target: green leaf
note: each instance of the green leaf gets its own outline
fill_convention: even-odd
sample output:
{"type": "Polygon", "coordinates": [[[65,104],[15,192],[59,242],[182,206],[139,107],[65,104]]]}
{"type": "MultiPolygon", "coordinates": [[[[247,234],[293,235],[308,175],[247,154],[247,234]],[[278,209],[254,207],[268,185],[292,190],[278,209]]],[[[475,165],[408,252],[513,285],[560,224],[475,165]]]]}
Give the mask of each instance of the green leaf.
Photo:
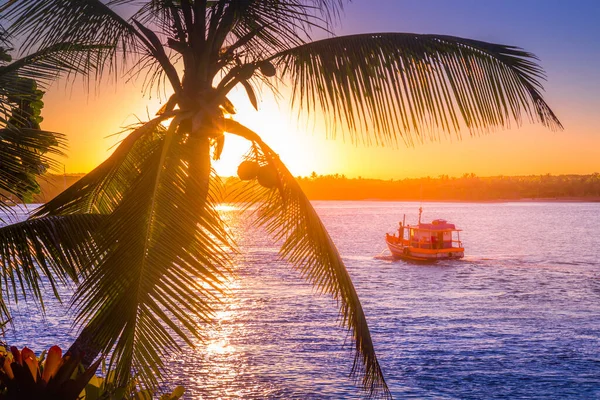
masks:
{"type": "Polygon", "coordinates": [[[98,400],[100,399],[101,391],[100,387],[90,383],[85,388],[85,400],[98,400]]]}
{"type": "Polygon", "coordinates": [[[165,394],[160,397],[160,400],[176,400],[180,398],[184,395],[185,391],[185,389],[181,386],[177,386],[173,391],[173,392],[169,394],[165,394]]]}
{"type": "Polygon", "coordinates": [[[152,400],[153,396],[153,392],[149,390],[144,390],[136,393],[134,397],[135,400],[152,400]]]}

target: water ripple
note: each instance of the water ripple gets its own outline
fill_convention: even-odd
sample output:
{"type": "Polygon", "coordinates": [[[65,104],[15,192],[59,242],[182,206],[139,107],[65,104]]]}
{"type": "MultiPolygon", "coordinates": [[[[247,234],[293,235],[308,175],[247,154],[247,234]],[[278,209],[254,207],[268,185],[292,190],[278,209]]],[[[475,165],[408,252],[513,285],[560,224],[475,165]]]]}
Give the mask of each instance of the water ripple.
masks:
{"type": "MultiPolygon", "coordinates": [[[[433,265],[417,265],[394,260],[381,252],[386,227],[395,227],[403,213],[416,211],[418,203],[316,202],[316,206],[344,258],[367,315],[377,353],[392,393],[398,398],[471,399],[600,399],[600,247],[594,233],[600,222],[600,204],[480,204],[434,203],[424,205],[426,219],[445,218],[462,228],[467,258],[433,265]]],[[[242,252],[237,262],[237,278],[231,288],[231,294],[219,307],[214,326],[206,330],[207,341],[169,358],[173,384],[185,385],[188,398],[219,399],[357,399],[365,396],[348,377],[352,362],[352,347],[347,332],[338,326],[336,305],[326,296],[320,296],[300,278],[299,273],[277,259],[277,248],[261,234],[250,228],[237,235],[242,252]]],[[[6,337],[11,343],[41,348],[56,343],[67,345],[76,334],[70,328],[71,316],[61,305],[50,303],[45,320],[40,321],[36,307],[19,303],[20,319],[6,337]]]]}

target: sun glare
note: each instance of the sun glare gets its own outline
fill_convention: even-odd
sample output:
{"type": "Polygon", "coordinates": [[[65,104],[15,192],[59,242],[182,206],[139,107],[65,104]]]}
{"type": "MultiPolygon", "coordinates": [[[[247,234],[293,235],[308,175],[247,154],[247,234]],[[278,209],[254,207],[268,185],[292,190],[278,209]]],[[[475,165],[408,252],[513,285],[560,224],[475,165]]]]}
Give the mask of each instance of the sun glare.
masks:
{"type": "Polygon", "coordinates": [[[223,213],[240,210],[239,209],[239,207],[227,204],[220,204],[215,207],[215,209],[218,211],[222,213],[223,213]]]}
{"type": "MultiPolygon", "coordinates": [[[[339,173],[351,177],[383,179],[447,175],[458,176],[472,172],[482,176],[535,174],[588,173],[598,170],[593,161],[600,139],[590,133],[588,128],[570,123],[573,140],[566,141],[564,134],[551,135],[541,126],[526,125],[519,129],[502,130],[493,134],[471,139],[466,133],[461,141],[450,140],[446,137],[438,143],[426,143],[412,148],[388,146],[384,148],[357,146],[343,139],[340,131],[336,140],[327,140],[321,116],[316,113],[314,122],[305,115],[298,118],[295,111],[290,111],[289,102],[292,90],[282,85],[278,102],[267,88],[259,96],[259,112],[252,107],[243,88],[233,90],[228,96],[238,111],[233,118],[257,132],[280,157],[294,176],[310,176],[313,171],[320,175],[339,173]],[[506,164],[507,158],[515,161],[506,164]]],[[[123,128],[152,117],[166,100],[153,95],[151,99],[140,95],[141,88],[132,85],[125,88],[102,87],[101,93],[84,94],[77,91],[54,90],[48,93],[45,100],[44,117],[44,129],[66,133],[69,138],[68,158],[62,159],[67,173],[89,172],[112,154],[115,147],[125,136],[123,128]],[[64,113],[64,104],[69,104],[71,113],[64,113]],[[109,110],[99,118],[98,110],[109,110]]],[[[221,159],[212,164],[220,176],[235,176],[239,164],[251,145],[246,140],[233,135],[227,135],[221,159]]]]}
{"type": "MultiPolygon", "coordinates": [[[[306,124],[302,121],[298,121],[289,111],[289,98],[281,98],[278,103],[268,91],[264,91],[257,111],[251,106],[243,90],[234,90],[229,97],[236,107],[237,113],[234,118],[259,134],[262,138],[279,156],[288,167],[294,176],[308,176],[313,171],[321,171],[330,169],[325,160],[331,159],[331,156],[327,157],[321,142],[323,138],[316,129],[314,133],[302,131],[306,124]]],[[[214,166],[218,174],[222,176],[231,176],[236,175],[237,168],[243,157],[250,150],[250,143],[244,139],[228,134],[221,160],[215,161],[214,166]]]]}
{"type": "Polygon", "coordinates": [[[205,349],[206,353],[211,354],[224,354],[233,352],[235,349],[233,346],[229,345],[227,341],[225,340],[218,340],[220,341],[215,341],[210,343],[205,349]]]}

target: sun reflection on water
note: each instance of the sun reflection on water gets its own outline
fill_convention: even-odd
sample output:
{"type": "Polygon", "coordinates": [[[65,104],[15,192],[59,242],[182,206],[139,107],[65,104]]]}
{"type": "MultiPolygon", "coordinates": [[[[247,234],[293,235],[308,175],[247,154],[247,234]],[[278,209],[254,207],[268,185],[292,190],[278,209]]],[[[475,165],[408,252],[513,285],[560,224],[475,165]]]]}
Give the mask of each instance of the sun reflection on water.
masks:
{"type": "Polygon", "coordinates": [[[239,209],[241,208],[232,204],[224,203],[222,203],[218,205],[214,208],[222,214],[225,212],[229,212],[241,210],[239,209]]]}
{"type": "MultiPolygon", "coordinates": [[[[254,226],[251,218],[240,218],[241,210],[232,206],[219,207],[219,213],[243,252],[232,252],[235,274],[227,283],[227,287],[220,300],[210,304],[214,311],[211,324],[201,324],[203,337],[192,351],[185,351],[172,359],[170,365],[176,378],[170,381],[186,388],[186,398],[223,399],[306,398],[298,393],[312,393],[311,388],[319,376],[314,373],[314,360],[325,360],[319,352],[316,356],[314,340],[324,343],[338,334],[334,321],[336,313],[335,308],[331,309],[328,299],[320,299],[318,310],[325,303],[330,313],[324,315],[327,327],[323,329],[324,320],[310,318],[299,323],[302,315],[309,316],[316,309],[311,306],[314,300],[312,286],[300,281],[296,272],[280,262],[277,250],[265,234],[254,226]]],[[[328,353],[326,361],[334,364],[330,369],[341,369],[344,375],[349,369],[328,353]]]]}
{"type": "Polygon", "coordinates": [[[215,310],[212,323],[204,332],[204,340],[198,343],[193,351],[183,353],[183,359],[174,360],[175,367],[179,369],[180,384],[186,387],[186,393],[189,398],[232,399],[254,397],[268,397],[269,389],[257,379],[252,370],[244,344],[252,333],[248,332],[247,326],[248,312],[242,305],[238,293],[244,283],[237,278],[228,284],[227,296],[222,296],[221,301],[212,305],[215,310]]]}
{"type": "Polygon", "coordinates": [[[235,351],[234,347],[229,345],[226,340],[220,340],[222,341],[214,342],[210,343],[209,345],[205,347],[205,351],[210,354],[220,354],[231,353],[235,351]]]}

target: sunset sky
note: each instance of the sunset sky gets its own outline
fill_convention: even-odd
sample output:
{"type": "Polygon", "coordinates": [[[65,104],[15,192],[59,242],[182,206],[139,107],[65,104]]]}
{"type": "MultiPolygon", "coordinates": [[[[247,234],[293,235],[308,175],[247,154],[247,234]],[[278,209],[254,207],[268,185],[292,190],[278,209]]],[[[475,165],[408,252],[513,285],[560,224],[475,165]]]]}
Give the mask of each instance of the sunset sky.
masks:
{"type": "MultiPolygon", "coordinates": [[[[239,91],[230,97],[238,109],[236,118],[261,134],[287,164],[293,174],[305,176],[314,171],[320,174],[341,174],[382,179],[445,175],[456,176],[472,172],[481,176],[504,175],[557,174],[600,172],[600,98],[600,1],[520,0],[460,0],[356,0],[347,6],[341,24],[336,31],[338,35],[372,32],[408,32],[452,35],[505,44],[516,45],[536,54],[547,74],[545,98],[565,127],[564,131],[552,132],[539,125],[526,125],[508,130],[500,130],[483,137],[464,136],[461,141],[446,139],[440,142],[420,144],[411,149],[401,144],[397,147],[359,147],[341,139],[327,141],[319,123],[313,124],[298,119],[296,113],[290,111],[286,89],[278,103],[264,91],[257,113],[239,91]]],[[[155,95],[150,99],[142,94],[142,81],[132,82],[120,79],[116,85],[106,80],[86,93],[80,84],[70,85],[62,81],[54,85],[45,97],[43,129],[67,133],[69,140],[69,156],[64,162],[67,173],[87,172],[109,156],[112,146],[124,137],[116,135],[122,127],[154,114],[161,104],[155,95]]],[[[240,139],[227,137],[223,159],[215,166],[221,175],[233,175],[246,146],[240,139]]]]}

